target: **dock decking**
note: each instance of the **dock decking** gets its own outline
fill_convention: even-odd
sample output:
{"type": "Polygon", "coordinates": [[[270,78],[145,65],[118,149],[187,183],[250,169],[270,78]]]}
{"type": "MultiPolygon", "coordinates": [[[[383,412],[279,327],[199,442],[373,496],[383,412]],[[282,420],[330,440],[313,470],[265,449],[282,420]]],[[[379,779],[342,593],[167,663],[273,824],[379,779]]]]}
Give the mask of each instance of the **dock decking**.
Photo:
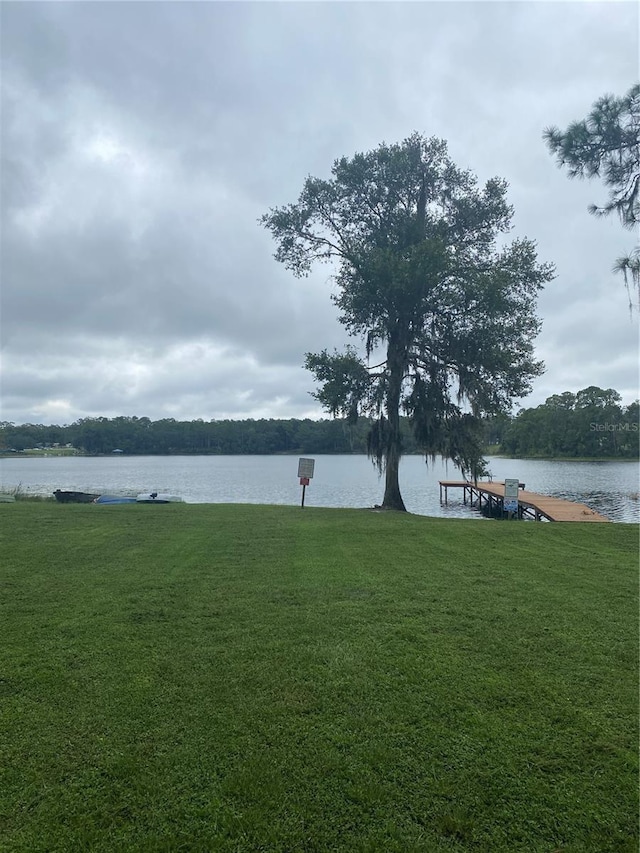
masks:
{"type": "MultiPolygon", "coordinates": [[[[609,522],[610,520],[591,509],[584,504],[544,495],[525,490],[522,483],[518,497],[520,515],[528,515],[538,520],[546,519],[550,521],[565,522],[609,522]]],[[[479,508],[482,504],[483,499],[492,506],[501,506],[504,498],[504,483],[497,481],[486,482],[452,481],[440,481],[440,500],[446,504],[448,500],[448,488],[463,488],[463,501],[466,503],[468,495],[470,504],[477,500],[479,508]]]]}

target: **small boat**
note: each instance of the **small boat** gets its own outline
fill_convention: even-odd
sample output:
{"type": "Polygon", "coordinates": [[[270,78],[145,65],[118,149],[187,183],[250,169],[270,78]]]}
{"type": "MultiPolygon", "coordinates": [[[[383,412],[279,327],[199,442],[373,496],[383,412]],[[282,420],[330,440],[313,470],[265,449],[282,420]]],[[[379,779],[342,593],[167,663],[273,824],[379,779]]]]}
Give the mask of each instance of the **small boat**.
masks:
{"type": "Polygon", "coordinates": [[[136,497],[130,496],[104,495],[101,495],[92,502],[96,504],[127,504],[136,503],[136,497]]]}
{"type": "Polygon", "coordinates": [[[136,501],[139,503],[150,503],[163,504],[177,502],[184,502],[184,499],[180,496],[163,493],[153,492],[149,493],[142,493],[137,496],[136,501]]]}
{"type": "Polygon", "coordinates": [[[76,491],[56,489],[53,493],[54,496],[57,501],[65,503],[71,502],[78,503],[90,503],[100,496],[93,494],[76,491]]]}

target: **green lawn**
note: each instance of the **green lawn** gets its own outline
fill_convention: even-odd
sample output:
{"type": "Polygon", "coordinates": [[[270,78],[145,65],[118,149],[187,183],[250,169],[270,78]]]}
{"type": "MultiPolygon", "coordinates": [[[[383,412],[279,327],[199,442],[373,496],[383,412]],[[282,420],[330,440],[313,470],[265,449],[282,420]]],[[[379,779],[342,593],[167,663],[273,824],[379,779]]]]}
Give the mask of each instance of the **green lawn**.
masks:
{"type": "Polygon", "coordinates": [[[0,505],[0,851],[61,851],[306,851],[427,851],[504,851],[598,853],[638,850],[638,527],[630,525],[505,523],[445,520],[365,511],[231,505],[107,506],[15,503],[0,505]]]}

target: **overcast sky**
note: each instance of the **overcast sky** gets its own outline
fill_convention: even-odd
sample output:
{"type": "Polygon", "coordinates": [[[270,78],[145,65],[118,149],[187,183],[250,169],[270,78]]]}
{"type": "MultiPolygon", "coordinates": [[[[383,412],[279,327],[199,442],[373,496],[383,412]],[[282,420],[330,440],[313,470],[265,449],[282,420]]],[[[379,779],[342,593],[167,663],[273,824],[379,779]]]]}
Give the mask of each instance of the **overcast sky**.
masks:
{"type": "Polygon", "coordinates": [[[308,174],[327,178],[334,159],[404,139],[414,131],[444,138],[456,163],[475,172],[482,183],[495,174],[508,180],[515,214],[513,235],[537,240],[540,260],[555,262],[558,276],[542,293],[538,310],[544,322],[536,349],[548,368],[522,406],[536,406],[552,394],[593,385],[620,390],[626,404],[638,396],[638,314],[630,317],[624,284],[610,271],[614,260],[632,247],[634,238],[613,219],[597,220],[586,211],[589,203],[606,199],[600,182],[570,181],[541,140],[544,128],[584,118],[601,94],[624,94],[639,77],[638,4],[512,2],[375,3],[167,2],[1,3],[2,92],[1,267],[2,421],[68,424],[82,417],[127,415],[203,419],[320,416],[310,393],[314,380],[302,367],[304,352],[343,346],[347,339],[331,302],[331,268],[321,266],[310,278],[298,280],[273,259],[274,242],[256,221],[268,208],[295,201],[308,174]]]}

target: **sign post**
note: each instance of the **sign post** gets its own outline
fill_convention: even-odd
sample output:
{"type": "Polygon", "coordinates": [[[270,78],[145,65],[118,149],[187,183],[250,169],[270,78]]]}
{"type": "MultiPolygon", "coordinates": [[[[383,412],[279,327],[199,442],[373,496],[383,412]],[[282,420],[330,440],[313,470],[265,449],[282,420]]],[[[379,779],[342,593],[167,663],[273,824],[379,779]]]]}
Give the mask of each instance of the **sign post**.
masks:
{"type": "Polygon", "coordinates": [[[503,504],[504,511],[508,513],[510,518],[515,514],[517,515],[519,502],[518,498],[519,490],[519,479],[505,479],[505,484],[503,504]]]}
{"type": "Polygon", "coordinates": [[[308,458],[299,458],[298,471],[298,476],[300,479],[300,485],[302,485],[302,492],[301,507],[304,508],[304,505],[306,488],[310,483],[310,479],[313,478],[314,472],[315,460],[308,458]]]}

